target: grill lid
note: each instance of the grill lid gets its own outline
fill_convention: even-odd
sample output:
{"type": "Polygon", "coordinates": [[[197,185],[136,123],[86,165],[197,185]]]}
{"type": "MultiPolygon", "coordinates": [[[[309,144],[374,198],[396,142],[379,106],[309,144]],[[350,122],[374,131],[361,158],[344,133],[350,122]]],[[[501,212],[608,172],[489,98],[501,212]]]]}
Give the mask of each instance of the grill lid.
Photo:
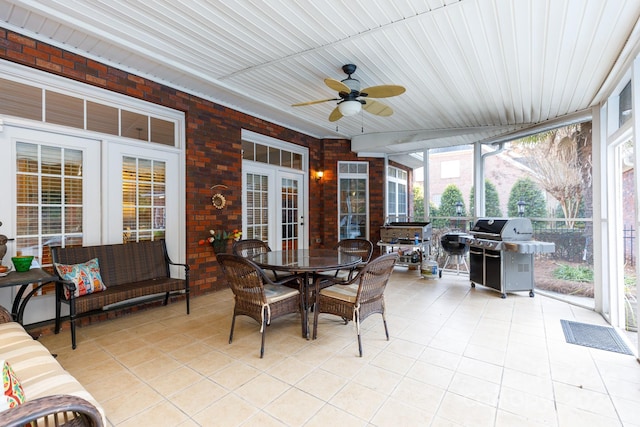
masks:
{"type": "Polygon", "coordinates": [[[475,236],[473,237],[494,240],[515,241],[528,240],[532,238],[533,232],[533,228],[530,219],[526,218],[480,218],[469,233],[475,236]]]}

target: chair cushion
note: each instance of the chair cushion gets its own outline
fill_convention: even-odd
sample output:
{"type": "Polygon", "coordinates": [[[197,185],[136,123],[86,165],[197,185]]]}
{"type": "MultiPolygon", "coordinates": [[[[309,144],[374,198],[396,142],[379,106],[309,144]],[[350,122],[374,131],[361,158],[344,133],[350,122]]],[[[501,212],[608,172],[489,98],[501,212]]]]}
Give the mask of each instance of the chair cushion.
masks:
{"type": "Polygon", "coordinates": [[[0,400],[0,412],[17,406],[25,402],[25,398],[24,391],[11,366],[6,360],[0,360],[0,364],[2,364],[2,378],[4,394],[0,400]]]}
{"type": "MultiPolygon", "coordinates": [[[[76,289],[74,293],[76,297],[106,290],[106,287],[102,280],[100,272],[99,263],[96,257],[84,263],[68,265],[55,263],[55,267],[59,275],[63,280],[67,280],[72,282],[76,285],[76,289]]],[[[70,296],[68,291],[65,287],[65,296],[68,300],[70,296]]]]}
{"type": "Polygon", "coordinates": [[[347,285],[333,285],[323,289],[320,292],[320,294],[325,296],[352,303],[355,303],[358,289],[358,285],[354,283],[347,285]]]}
{"type": "Polygon", "coordinates": [[[299,290],[280,285],[265,284],[264,287],[265,294],[267,298],[267,303],[271,304],[277,302],[295,295],[299,295],[299,290]]]}

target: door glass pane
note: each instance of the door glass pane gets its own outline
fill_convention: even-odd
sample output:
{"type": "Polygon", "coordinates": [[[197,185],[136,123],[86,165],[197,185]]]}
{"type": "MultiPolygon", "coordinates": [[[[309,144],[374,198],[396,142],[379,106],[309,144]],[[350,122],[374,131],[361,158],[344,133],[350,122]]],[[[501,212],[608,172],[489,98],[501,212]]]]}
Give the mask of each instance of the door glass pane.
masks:
{"type": "Polygon", "coordinates": [[[298,249],[298,220],[299,216],[298,207],[298,199],[299,195],[298,186],[298,181],[294,179],[284,178],[281,181],[281,188],[282,226],[282,243],[283,249],[298,249]]]}
{"type": "Polygon", "coordinates": [[[267,242],[268,238],[268,176],[249,173],[246,175],[247,195],[247,228],[246,239],[258,239],[267,242]]]}
{"type": "Polygon", "coordinates": [[[27,143],[17,142],[16,147],[17,174],[16,179],[16,212],[17,216],[16,227],[16,252],[37,257],[42,265],[50,265],[51,261],[48,246],[57,246],[82,243],[83,205],[83,180],[82,169],[83,153],[79,150],[27,143]]]}
{"type": "Polygon", "coordinates": [[[367,238],[368,211],[367,189],[368,187],[368,164],[365,162],[340,162],[338,166],[339,174],[339,187],[338,191],[339,201],[339,240],[358,237],[367,238]]]}
{"type": "Polygon", "coordinates": [[[123,226],[123,243],[134,241],[163,239],[165,235],[166,224],[165,177],[166,163],[160,161],[124,156],[122,164],[122,196],[123,208],[122,212],[123,226]]]}

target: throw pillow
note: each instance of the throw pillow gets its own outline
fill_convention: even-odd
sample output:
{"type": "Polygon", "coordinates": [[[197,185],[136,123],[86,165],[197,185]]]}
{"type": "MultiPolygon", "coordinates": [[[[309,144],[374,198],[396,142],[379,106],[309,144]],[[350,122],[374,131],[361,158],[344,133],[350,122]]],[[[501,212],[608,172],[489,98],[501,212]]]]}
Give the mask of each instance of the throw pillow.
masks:
{"type": "MultiPolygon", "coordinates": [[[[74,293],[75,297],[102,291],[107,289],[101,277],[98,258],[95,258],[81,264],[65,265],[56,263],[55,267],[61,279],[71,281],[76,285],[76,289],[74,293]]],[[[68,300],[71,296],[65,287],[65,296],[68,300]]]]}
{"type": "Polygon", "coordinates": [[[4,394],[0,401],[0,412],[17,406],[24,402],[25,398],[23,389],[15,375],[13,370],[8,362],[4,360],[0,360],[2,367],[2,378],[4,394]]]}

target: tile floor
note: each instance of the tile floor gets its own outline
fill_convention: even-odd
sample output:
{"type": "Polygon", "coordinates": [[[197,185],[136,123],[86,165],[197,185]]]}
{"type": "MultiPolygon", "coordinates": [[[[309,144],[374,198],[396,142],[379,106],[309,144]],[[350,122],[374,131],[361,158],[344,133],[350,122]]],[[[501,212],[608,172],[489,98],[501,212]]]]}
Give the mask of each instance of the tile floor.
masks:
{"type": "Polygon", "coordinates": [[[354,328],[329,315],[321,315],[318,340],[308,341],[300,337],[298,316],[276,319],[267,331],[265,358],[259,359],[259,326],[252,320],[239,316],[233,344],[228,344],[232,296],[228,290],[193,299],[191,315],[185,316],[183,302],[80,328],[78,349],[71,351],[69,332],[40,338],[66,368],[79,379],[104,407],[110,424],[114,426],[500,426],[640,426],[640,365],[635,357],[565,343],[559,319],[606,324],[597,313],[539,295],[530,299],[526,291],[500,299],[498,294],[483,287],[471,289],[467,278],[446,273],[442,279],[427,280],[404,268],[396,268],[386,293],[391,341],[385,341],[381,318],[375,314],[363,323],[364,358],[358,358],[354,328]]]}

